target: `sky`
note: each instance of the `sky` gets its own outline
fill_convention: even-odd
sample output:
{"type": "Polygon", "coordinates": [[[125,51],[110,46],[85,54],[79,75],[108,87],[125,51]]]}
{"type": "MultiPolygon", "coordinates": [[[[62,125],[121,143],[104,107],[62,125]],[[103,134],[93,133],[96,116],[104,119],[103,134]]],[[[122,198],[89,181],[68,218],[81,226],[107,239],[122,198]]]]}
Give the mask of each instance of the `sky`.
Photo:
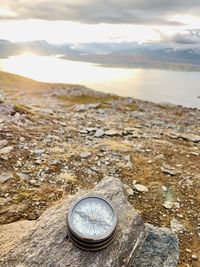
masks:
{"type": "Polygon", "coordinates": [[[0,0],[0,39],[9,40],[15,42],[19,41],[22,42],[38,40],[45,40],[52,43],[111,42],[136,42],[140,43],[149,42],[166,42],[184,44],[200,44],[200,0],[115,0],[33,0],[0,0]]]}

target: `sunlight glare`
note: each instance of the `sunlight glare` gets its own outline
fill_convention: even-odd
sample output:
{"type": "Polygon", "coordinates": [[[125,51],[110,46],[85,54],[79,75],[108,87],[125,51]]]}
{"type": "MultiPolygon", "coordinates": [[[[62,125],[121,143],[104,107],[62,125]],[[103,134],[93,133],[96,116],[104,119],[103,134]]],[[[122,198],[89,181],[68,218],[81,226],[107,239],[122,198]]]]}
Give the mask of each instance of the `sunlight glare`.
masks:
{"type": "MultiPolygon", "coordinates": [[[[78,62],[66,60],[54,57],[44,56],[36,56],[32,54],[25,53],[25,54],[18,56],[13,56],[8,59],[2,60],[2,69],[5,71],[21,75],[40,81],[49,82],[72,83],[89,84],[87,83],[105,82],[118,81],[130,76],[131,70],[118,68],[105,68],[95,65],[88,63],[78,62]]],[[[137,76],[137,71],[135,75],[137,76]]]]}

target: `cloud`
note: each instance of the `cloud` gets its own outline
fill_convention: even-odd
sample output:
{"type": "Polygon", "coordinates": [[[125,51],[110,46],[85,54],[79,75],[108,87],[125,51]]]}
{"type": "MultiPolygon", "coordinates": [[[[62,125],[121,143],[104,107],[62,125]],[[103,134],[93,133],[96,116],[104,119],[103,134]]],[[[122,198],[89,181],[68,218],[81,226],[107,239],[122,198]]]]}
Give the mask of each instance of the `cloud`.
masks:
{"type": "MultiPolygon", "coordinates": [[[[199,0],[169,0],[165,1],[161,0],[152,0],[150,1],[144,0],[78,0],[74,1],[70,0],[36,0],[32,1],[28,0],[1,0],[1,6],[12,12],[16,13],[18,19],[25,19],[32,18],[48,20],[68,20],[92,24],[104,23],[121,24],[153,24],[157,25],[166,24],[176,25],[179,23],[170,19],[177,14],[199,15],[200,9],[199,0]]],[[[5,18],[0,15],[0,18],[4,19],[5,18]]],[[[10,19],[14,19],[11,16],[10,19]]]]}
{"type": "Polygon", "coordinates": [[[173,43],[179,45],[200,45],[200,29],[188,29],[183,32],[174,34],[175,35],[169,36],[168,36],[160,32],[159,31],[161,38],[161,42],[169,43],[173,43]]]}

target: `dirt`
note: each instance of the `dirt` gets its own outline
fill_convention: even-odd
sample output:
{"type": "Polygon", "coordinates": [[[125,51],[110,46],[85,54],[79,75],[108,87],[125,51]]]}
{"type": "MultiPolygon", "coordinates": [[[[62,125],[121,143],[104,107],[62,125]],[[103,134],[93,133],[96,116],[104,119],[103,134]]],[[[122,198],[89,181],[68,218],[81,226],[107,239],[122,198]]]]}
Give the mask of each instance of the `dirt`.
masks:
{"type": "Polygon", "coordinates": [[[0,103],[0,140],[7,140],[7,147],[12,146],[12,151],[2,154],[0,146],[0,225],[24,219],[35,220],[50,206],[62,198],[74,193],[83,188],[91,188],[105,176],[111,176],[118,177],[134,191],[129,197],[130,202],[141,214],[145,222],[158,226],[170,227],[171,219],[176,218],[183,226],[185,230],[177,232],[180,242],[181,253],[179,267],[187,266],[196,267],[200,265],[200,219],[199,215],[200,205],[200,110],[177,106],[159,105],[148,102],[98,93],[78,85],[48,84],[35,82],[10,74],[0,73],[0,88],[6,97],[5,103],[0,103]],[[149,188],[149,192],[138,192],[134,187],[135,183],[144,185],[149,188]],[[173,206],[167,210],[163,205],[168,200],[173,206]],[[90,152],[86,158],[81,157],[81,152],[90,152]],[[102,129],[102,135],[96,136],[98,129],[102,129]],[[1,181],[2,174],[6,175],[6,181],[1,181]],[[191,255],[197,255],[197,259],[191,255]]]}

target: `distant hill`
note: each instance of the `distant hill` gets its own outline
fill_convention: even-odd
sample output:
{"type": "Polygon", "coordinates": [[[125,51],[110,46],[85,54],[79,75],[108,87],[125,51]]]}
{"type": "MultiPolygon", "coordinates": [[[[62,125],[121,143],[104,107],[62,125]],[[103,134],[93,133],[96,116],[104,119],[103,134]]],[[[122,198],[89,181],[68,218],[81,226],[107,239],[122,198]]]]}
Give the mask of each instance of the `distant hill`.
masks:
{"type": "Polygon", "coordinates": [[[124,67],[132,68],[136,67],[141,68],[154,68],[165,69],[165,68],[182,70],[191,70],[200,71],[200,46],[193,46],[189,47],[184,45],[174,46],[175,47],[162,43],[151,43],[139,44],[134,42],[110,43],[93,43],[71,44],[68,43],[64,44],[51,44],[45,41],[38,41],[19,43],[14,43],[4,40],[0,40],[0,57],[5,58],[13,55],[17,55],[26,52],[30,52],[39,55],[47,56],[56,55],[60,55],[64,59],[88,62],[100,64],[105,66],[124,67]]]}

